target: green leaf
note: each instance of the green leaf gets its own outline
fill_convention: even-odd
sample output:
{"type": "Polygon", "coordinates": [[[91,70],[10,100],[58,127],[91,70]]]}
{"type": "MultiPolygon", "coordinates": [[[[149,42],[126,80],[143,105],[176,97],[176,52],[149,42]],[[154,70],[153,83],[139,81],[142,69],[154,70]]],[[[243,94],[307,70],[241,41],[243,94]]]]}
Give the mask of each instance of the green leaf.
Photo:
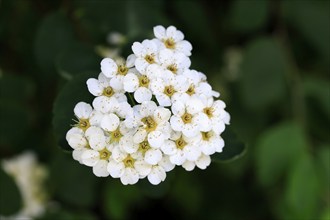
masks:
{"type": "Polygon", "coordinates": [[[330,18],[329,9],[330,5],[329,1],[309,1],[292,0],[288,1],[283,1],[284,16],[286,20],[292,27],[300,32],[309,42],[313,46],[317,49],[320,54],[324,56],[326,62],[329,62],[330,56],[330,27],[330,18]]]}
{"type": "Polygon", "coordinates": [[[269,0],[248,0],[250,1],[242,0],[237,0],[233,2],[233,3],[230,9],[230,13],[229,15],[231,28],[238,31],[243,32],[253,31],[260,28],[264,27],[266,23],[269,9],[269,0]]]}
{"type": "Polygon", "coordinates": [[[1,121],[0,126],[0,145],[11,150],[15,147],[16,148],[23,141],[26,136],[29,127],[30,111],[26,106],[34,91],[33,83],[29,79],[25,77],[13,75],[5,74],[0,76],[0,113],[1,111],[0,117],[1,121]]]}
{"type": "Polygon", "coordinates": [[[93,173],[91,168],[86,166],[82,166],[78,161],[73,160],[71,155],[60,153],[51,161],[50,172],[50,181],[51,187],[54,191],[55,197],[61,200],[65,204],[73,205],[79,207],[93,207],[97,194],[97,186],[98,180],[93,173]]]}
{"type": "Polygon", "coordinates": [[[301,128],[297,125],[293,123],[289,122],[285,122],[278,125],[266,131],[265,133],[261,134],[256,147],[256,162],[257,176],[260,182],[264,186],[270,186],[276,184],[279,180],[284,174],[299,157],[301,153],[307,149],[307,145],[306,141],[305,136],[301,128]]]}
{"type": "Polygon", "coordinates": [[[321,200],[320,193],[319,181],[316,170],[317,171],[311,156],[306,151],[303,155],[302,153],[300,157],[296,162],[290,171],[288,175],[288,181],[286,191],[284,194],[286,198],[287,207],[295,218],[294,219],[308,220],[317,218],[317,212],[320,205],[321,200]]]}
{"type": "Polygon", "coordinates": [[[303,84],[306,97],[310,97],[316,100],[323,109],[324,109],[326,114],[330,117],[330,88],[330,84],[329,80],[321,79],[313,77],[305,77],[303,84]]]}
{"type": "Polygon", "coordinates": [[[225,145],[223,152],[212,155],[212,161],[219,162],[227,162],[235,160],[241,157],[245,154],[246,150],[246,148],[245,144],[238,139],[236,135],[231,129],[227,127],[225,131],[220,136],[224,139],[225,145]]]}
{"type": "Polygon", "coordinates": [[[66,150],[72,150],[68,144],[65,138],[67,131],[70,129],[73,122],[74,116],[73,110],[75,106],[78,102],[83,101],[91,104],[93,97],[89,92],[87,88],[86,83],[87,79],[93,77],[97,77],[96,73],[93,75],[90,73],[83,73],[77,75],[65,85],[58,95],[55,101],[53,109],[53,124],[54,130],[59,146],[66,150]]]}
{"type": "Polygon", "coordinates": [[[241,76],[241,95],[246,106],[252,109],[260,109],[268,106],[280,100],[284,96],[285,88],[285,80],[286,64],[284,59],[284,55],[279,44],[274,39],[265,37],[254,40],[248,44],[244,53],[243,59],[240,72],[241,76]]]}
{"type": "Polygon", "coordinates": [[[324,189],[324,193],[329,195],[330,191],[329,187],[330,185],[330,144],[322,146],[319,147],[317,152],[316,159],[318,167],[318,173],[322,181],[322,188],[324,189]]]}
{"type": "Polygon", "coordinates": [[[22,200],[21,195],[17,186],[13,178],[3,171],[3,170],[0,166],[0,189],[1,193],[0,200],[0,215],[11,215],[18,212],[22,207],[22,200]]]}
{"type": "Polygon", "coordinates": [[[130,214],[133,207],[135,208],[141,202],[142,196],[139,189],[135,185],[131,186],[125,186],[121,184],[118,180],[115,180],[110,182],[106,185],[104,197],[105,201],[105,208],[107,215],[109,219],[128,219],[128,217],[132,217],[130,214]]]}
{"type": "MultiPolygon", "coordinates": [[[[34,48],[37,63],[44,73],[48,73],[48,75],[55,72],[55,61],[60,52],[70,46],[74,40],[72,28],[68,20],[63,13],[59,12],[55,12],[44,18],[37,30],[35,43],[34,48]]],[[[74,61],[74,58],[70,59],[74,61]]]]}
{"type": "Polygon", "coordinates": [[[76,75],[85,72],[98,72],[100,68],[100,59],[94,52],[93,48],[87,46],[81,43],[74,43],[67,48],[58,56],[57,63],[57,68],[59,73],[65,78],[70,80],[76,75]]]}

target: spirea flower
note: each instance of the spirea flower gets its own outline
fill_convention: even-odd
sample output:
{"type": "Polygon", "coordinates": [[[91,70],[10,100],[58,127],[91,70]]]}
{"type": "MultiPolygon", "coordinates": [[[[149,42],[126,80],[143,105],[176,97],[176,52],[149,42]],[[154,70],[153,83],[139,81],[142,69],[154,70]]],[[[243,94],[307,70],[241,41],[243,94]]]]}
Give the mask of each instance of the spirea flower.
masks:
{"type": "Polygon", "coordinates": [[[116,62],[110,58],[104,58],[101,62],[101,72],[97,78],[91,78],[87,80],[88,91],[95,97],[91,105],[80,101],[74,108],[75,124],[67,133],[66,140],[73,150],[72,155],[75,160],[84,165],[91,167],[95,176],[118,178],[124,185],[137,183],[141,179],[146,178],[152,184],[157,185],[166,179],[166,173],[173,170],[175,166],[181,166],[189,172],[195,168],[205,169],[211,164],[211,155],[221,152],[225,144],[221,135],[230,121],[230,115],[225,111],[226,104],[220,100],[214,100],[221,95],[212,89],[204,73],[190,69],[191,62],[190,58],[192,46],[184,37],[183,33],[172,26],[165,28],[157,25],[154,29],[155,38],[133,43],[132,48],[132,54],[127,57],[126,62],[116,62]]]}

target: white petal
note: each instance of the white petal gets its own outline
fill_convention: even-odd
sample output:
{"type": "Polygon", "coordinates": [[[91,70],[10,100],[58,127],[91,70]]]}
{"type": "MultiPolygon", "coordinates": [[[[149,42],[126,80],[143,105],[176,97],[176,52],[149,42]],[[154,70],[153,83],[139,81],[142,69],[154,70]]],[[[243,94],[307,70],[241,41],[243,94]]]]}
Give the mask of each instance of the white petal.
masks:
{"type": "Polygon", "coordinates": [[[116,130],[119,125],[120,121],[118,117],[118,116],[114,115],[116,114],[111,113],[109,114],[104,116],[101,122],[101,126],[104,130],[108,131],[112,131],[116,130]]]}
{"type": "Polygon", "coordinates": [[[172,154],[176,153],[176,146],[174,142],[175,141],[168,140],[167,139],[161,147],[161,151],[162,150],[164,154],[169,155],[174,155],[172,154]]]}
{"type": "Polygon", "coordinates": [[[72,151],[72,156],[74,160],[79,161],[79,163],[83,164],[82,163],[82,154],[83,154],[85,150],[88,150],[85,148],[78,148],[72,151]]]}
{"type": "Polygon", "coordinates": [[[136,144],[143,142],[145,139],[147,135],[147,133],[145,129],[141,129],[139,130],[134,134],[133,139],[134,143],[138,143],[136,144]]]}
{"type": "Polygon", "coordinates": [[[186,56],[190,56],[191,54],[192,47],[191,43],[185,40],[181,41],[177,43],[176,44],[176,50],[186,55],[186,56]]]}
{"type": "Polygon", "coordinates": [[[144,87],[141,87],[139,88],[135,91],[134,96],[135,100],[139,103],[141,103],[145,101],[150,101],[152,97],[152,94],[150,90],[144,87]]]}
{"type": "Polygon", "coordinates": [[[171,98],[163,93],[159,93],[161,94],[156,94],[156,98],[160,106],[166,106],[164,107],[171,106],[172,102],[171,103],[171,98]]]}
{"type": "Polygon", "coordinates": [[[104,135],[104,132],[103,131],[100,127],[92,126],[88,128],[85,133],[86,138],[88,139],[92,138],[90,137],[97,134],[101,135],[104,135]]]}
{"type": "Polygon", "coordinates": [[[154,113],[154,119],[158,124],[162,122],[167,121],[169,120],[171,115],[171,111],[165,108],[157,108],[154,113]]]}
{"type": "Polygon", "coordinates": [[[125,170],[123,174],[120,179],[121,179],[121,182],[125,185],[130,184],[134,184],[138,182],[139,178],[139,176],[136,170],[131,168],[125,168],[125,170]]]}
{"type": "Polygon", "coordinates": [[[123,175],[124,171],[124,169],[125,167],[123,162],[118,163],[114,161],[111,161],[111,159],[107,166],[107,169],[111,176],[115,178],[121,177],[123,175]]]}
{"type": "Polygon", "coordinates": [[[164,138],[165,140],[163,133],[160,131],[153,131],[148,134],[148,141],[151,147],[156,148],[160,148],[163,143],[164,143],[164,138]]]}
{"type": "Polygon", "coordinates": [[[92,150],[86,150],[86,152],[85,150],[81,156],[82,160],[82,163],[88,166],[92,166],[91,167],[95,165],[100,159],[99,152],[92,150]]]}
{"type": "Polygon", "coordinates": [[[185,107],[183,103],[179,101],[175,102],[172,105],[171,109],[173,114],[177,116],[182,116],[185,112],[185,107]]]}
{"type": "Polygon", "coordinates": [[[158,166],[154,167],[153,168],[148,176],[148,179],[150,183],[154,185],[158,185],[160,182],[164,181],[166,177],[166,173],[164,169],[162,167],[158,166]]]}
{"type": "Polygon", "coordinates": [[[100,160],[95,164],[97,165],[93,166],[93,172],[96,176],[101,177],[105,177],[109,176],[109,173],[107,169],[108,161],[104,160],[100,160]]]}
{"type": "Polygon", "coordinates": [[[168,156],[163,156],[162,160],[158,163],[161,167],[163,167],[166,172],[168,172],[174,169],[175,168],[175,164],[171,163],[171,162],[168,156]]]}
{"type": "Polygon", "coordinates": [[[87,119],[88,119],[93,109],[92,109],[91,105],[84,102],[79,102],[79,104],[78,102],[74,108],[74,112],[75,114],[78,118],[87,119]]]}
{"type": "Polygon", "coordinates": [[[201,154],[201,150],[197,147],[199,146],[187,145],[183,150],[186,156],[187,160],[192,161],[194,161],[198,159],[201,154]]]}
{"type": "Polygon", "coordinates": [[[119,91],[123,89],[123,84],[124,76],[118,75],[117,75],[110,80],[110,85],[115,91],[119,91]]]}
{"type": "Polygon", "coordinates": [[[198,134],[199,131],[198,126],[190,123],[191,124],[185,124],[183,129],[182,132],[184,135],[190,138],[191,138],[198,134]]]}
{"type": "Polygon", "coordinates": [[[170,156],[169,157],[169,158],[171,162],[172,163],[176,165],[182,165],[186,160],[186,158],[184,152],[182,150],[178,150],[177,153],[170,156]]]}
{"type": "Polygon", "coordinates": [[[139,56],[143,55],[142,52],[143,52],[143,48],[142,44],[138,42],[134,42],[132,46],[132,50],[135,55],[139,57],[139,56]]]}
{"type": "Polygon", "coordinates": [[[183,168],[187,171],[192,171],[195,167],[195,163],[190,161],[185,161],[182,165],[183,168]]]}
{"type": "Polygon", "coordinates": [[[106,139],[104,135],[96,134],[92,135],[89,139],[89,143],[92,149],[99,151],[105,148],[107,144],[106,143],[106,139]]]}
{"type": "Polygon", "coordinates": [[[176,116],[172,116],[170,119],[170,123],[173,130],[178,131],[182,131],[183,129],[183,123],[181,118],[176,116]]]}
{"type": "Polygon", "coordinates": [[[165,31],[165,28],[163,26],[159,25],[157,27],[156,25],[153,29],[153,30],[155,37],[161,40],[164,38],[165,38],[165,33],[166,35],[165,31]]]}
{"type": "Polygon", "coordinates": [[[210,165],[211,161],[211,160],[210,156],[209,156],[202,154],[198,160],[195,161],[197,162],[195,162],[198,168],[202,169],[206,169],[206,167],[210,165]]]}
{"type": "Polygon", "coordinates": [[[139,85],[139,81],[138,77],[134,74],[132,73],[128,73],[124,78],[123,84],[124,86],[124,90],[128,92],[133,92],[137,89],[139,85]]]}
{"type": "Polygon", "coordinates": [[[135,62],[136,56],[134,54],[130,54],[127,58],[126,63],[126,67],[131,68],[133,67],[135,62]]]}
{"type": "Polygon", "coordinates": [[[146,176],[150,173],[152,165],[151,165],[147,163],[143,160],[137,160],[139,161],[135,161],[134,166],[138,173],[142,176],[146,176]]]}
{"type": "Polygon", "coordinates": [[[154,112],[157,108],[157,106],[155,102],[151,101],[145,101],[147,102],[143,102],[140,109],[140,113],[142,117],[152,116],[154,112]]]}
{"type": "Polygon", "coordinates": [[[111,59],[110,58],[106,58],[101,61],[101,70],[104,75],[108,77],[113,77],[116,73],[118,68],[116,63],[111,59]]]}
{"type": "Polygon", "coordinates": [[[99,96],[101,95],[103,91],[103,87],[101,87],[98,81],[99,80],[93,79],[95,78],[92,78],[88,79],[86,83],[87,83],[87,86],[90,93],[95,96],[99,96]]]}
{"type": "Polygon", "coordinates": [[[152,149],[148,150],[145,154],[145,161],[149,164],[154,165],[158,163],[162,158],[162,154],[160,150],[158,149],[152,149]]]}
{"type": "Polygon", "coordinates": [[[166,29],[166,33],[167,37],[172,37],[172,39],[175,34],[177,30],[174,26],[170,26],[166,29]]]}
{"type": "Polygon", "coordinates": [[[203,107],[204,107],[202,101],[196,98],[191,98],[186,104],[186,108],[189,113],[191,114],[195,114],[202,111],[203,107]]]}
{"type": "Polygon", "coordinates": [[[78,148],[82,148],[86,146],[87,145],[87,141],[86,141],[85,137],[80,134],[72,134],[69,139],[68,142],[70,146],[74,149],[78,148]]]}

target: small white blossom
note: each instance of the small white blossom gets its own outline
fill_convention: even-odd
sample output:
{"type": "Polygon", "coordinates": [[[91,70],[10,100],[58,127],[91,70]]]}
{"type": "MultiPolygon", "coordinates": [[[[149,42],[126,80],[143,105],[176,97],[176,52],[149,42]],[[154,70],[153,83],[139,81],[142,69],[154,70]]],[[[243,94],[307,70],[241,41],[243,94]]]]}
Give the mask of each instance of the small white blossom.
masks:
{"type": "Polygon", "coordinates": [[[163,48],[171,49],[171,50],[185,54],[186,56],[190,56],[191,54],[192,46],[188,41],[184,40],[184,34],[173,26],[171,26],[166,29],[162,26],[158,26],[154,27],[154,33],[155,37],[159,40],[163,48]]]}
{"type": "Polygon", "coordinates": [[[144,40],[142,43],[136,42],[132,45],[132,50],[134,53],[136,57],[135,64],[136,69],[141,73],[146,71],[146,68],[151,64],[158,63],[158,48],[157,44],[153,41],[149,40],[144,40]]]}

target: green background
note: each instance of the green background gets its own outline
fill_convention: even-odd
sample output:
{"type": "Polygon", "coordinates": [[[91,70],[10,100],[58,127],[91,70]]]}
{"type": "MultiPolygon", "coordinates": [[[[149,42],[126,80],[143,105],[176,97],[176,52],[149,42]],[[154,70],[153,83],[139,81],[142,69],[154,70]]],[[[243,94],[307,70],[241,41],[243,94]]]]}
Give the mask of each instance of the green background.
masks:
{"type": "MultiPolygon", "coordinates": [[[[330,95],[330,3],[326,0],[279,0],[187,1],[161,0],[157,1],[137,0],[133,1],[79,0],[75,1],[25,0],[1,0],[0,5],[0,151],[1,159],[12,157],[28,150],[33,150],[49,172],[46,188],[49,200],[59,204],[59,209],[50,209],[39,219],[154,219],[158,218],[177,219],[270,220],[274,219],[307,220],[330,220],[330,95]],[[231,116],[231,128],[247,147],[238,159],[226,163],[214,161],[208,169],[188,172],[179,167],[167,175],[166,181],[155,187],[144,180],[133,186],[123,186],[118,179],[95,177],[89,168],[74,161],[65,147],[63,131],[69,130],[75,102],[91,100],[85,82],[88,77],[96,77],[100,71],[99,64],[102,58],[96,51],[96,46],[119,48],[123,57],[130,55],[130,47],[133,42],[152,37],[152,28],[156,25],[174,25],[185,34],[185,38],[192,43],[192,68],[205,73],[214,89],[219,91],[231,116]],[[126,42],[118,46],[108,44],[107,35],[114,30],[126,36],[126,42]]],[[[20,207],[20,197],[12,180],[0,169],[0,215],[15,213],[20,207]]],[[[227,135],[228,149],[237,142],[227,135]]]]}

